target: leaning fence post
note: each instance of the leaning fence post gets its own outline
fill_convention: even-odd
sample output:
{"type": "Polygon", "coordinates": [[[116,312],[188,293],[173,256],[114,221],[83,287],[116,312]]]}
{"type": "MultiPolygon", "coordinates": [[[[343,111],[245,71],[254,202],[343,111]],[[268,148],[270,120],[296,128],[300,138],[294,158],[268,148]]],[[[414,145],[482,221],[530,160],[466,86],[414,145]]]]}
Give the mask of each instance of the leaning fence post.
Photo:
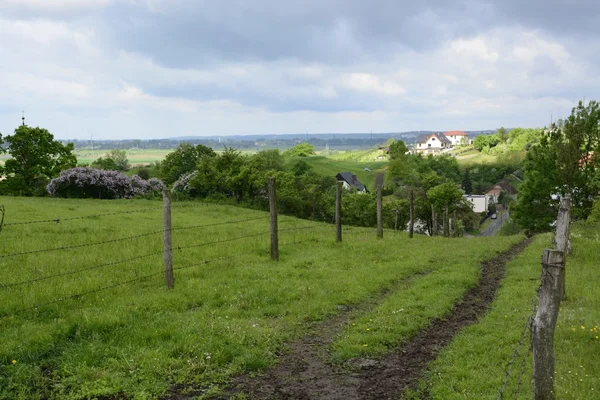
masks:
{"type": "Polygon", "coordinates": [[[443,233],[444,237],[448,237],[449,235],[449,213],[448,206],[446,205],[443,216],[443,233]]]}
{"type": "Polygon", "coordinates": [[[338,180],[336,188],[336,205],[335,212],[336,234],[336,241],[341,243],[342,239],[342,223],[341,218],[342,188],[343,182],[338,180]]]}
{"type": "Polygon", "coordinates": [[[274,177],[269,177],[268,182],[268,193],[270,209],[270,222],[271,244],[271,256],[272,260],[279,261],[278,244],[277,208],[276,199],[276,183],[274,177]]]}
{"type": "Polygon", "coordinates": [[[172,237],[171,214],[171,196],[169,190],[165,189],[163,192],[163,219],[164,227],[163,225],[164,233],[164,259],[165,281],[167,287],[171,289],[174,287],[174,278],[172,262],[172,237]]]}
{"type": "MultiPolygon", "coordinates": [[[[563,252],[565,254],[569,254],[571,249],[570,236],[571,208],[571,199],[570,194],[561,199],[557,220],[555,236],[556,249],[563,252]]],[[[562,299],[566,299],[566,272],[562,275],[563,281],[561,285],[562,289],[562,299]]]]}
{"type": "Polygon", "coordinates": [[[551,400],[555,398],[554,389],[554,368],[555,362],[553,341],[555,328],[562,296],[562,286],[564,271],[564,253],[558,250],[550,249],[545,249],[542,258],[542,270],[539,304],[537,312],[533,322],[531,335],[533,356],[533,387],[535,400],[551,400]]]}
{"type": "Polygon", "coordinates": [[[410,193],[409,208],[409,214],[410,218],[409,229],[409,238],[413,238],[414,226],[414,192],[412,189],[410,193]]]}
{"type": "Polygon", "coordinates": [[[377,238],[381,239],[383,236],[382,213],[382,185],[377,185],[377,238]]]}
{"type": "Polygon", "coordinates": [[[433,204],[431,205],[432,211],[432,236],[438,235],[437,234],[437,216],[433,204]]]}

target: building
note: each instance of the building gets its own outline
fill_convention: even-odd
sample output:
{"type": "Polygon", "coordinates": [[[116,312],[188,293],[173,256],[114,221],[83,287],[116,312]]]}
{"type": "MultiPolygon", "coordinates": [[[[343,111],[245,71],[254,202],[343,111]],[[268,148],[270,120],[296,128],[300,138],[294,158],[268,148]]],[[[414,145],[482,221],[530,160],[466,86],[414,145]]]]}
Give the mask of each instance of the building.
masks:
{"type": "Polygon", "coordinates": [[[429,154],[438,153],[450,149],[452,145],[451,141],[443,134],[439,133],[432,133],[428,134],[419,134],[414,148],[415,152],[429,154]]]}
{"type": "Polygon", "coordinates": [[[467,133],[463,131],[459,131],[455,130],[453,131],[449,131],[444,134],[450,141],[452,144],[452,146],[465,145],[469,144],[469,138],[467,133]]]}
{"type": "Polygon", "coordinates": [[[343,186],[345,189],[349,189],[353,188],[359,192],[366,192],[367,190],[364,184],[361,183],[356,176],[350,172],[341,172],[336,175],[336,179],[343,182],[343,186]]]}
{"type": "Polygon", "coordinates": [[[488,200],[493,203],[498,203],[498,200],[501,193],[504,192],[511,197],[516,197],[517,191],[512,185],[505,181],[500,181],[486,192],[486,196],[488,196],[488,200]]]}
{"type": "Polygon", "coordinates": [[[489,197],[486,195],[463,195],[463,196],[467,201],[471,203],[472,208],[475,213],[487,212],[488,210],[488,201],[489,197]]]}

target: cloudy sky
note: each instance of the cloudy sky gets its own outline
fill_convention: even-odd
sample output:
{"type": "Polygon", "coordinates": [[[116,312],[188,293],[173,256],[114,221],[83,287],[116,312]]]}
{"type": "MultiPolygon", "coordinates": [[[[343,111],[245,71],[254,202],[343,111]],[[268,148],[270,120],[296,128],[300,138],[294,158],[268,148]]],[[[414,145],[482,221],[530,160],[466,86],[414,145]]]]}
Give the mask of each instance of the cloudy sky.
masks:
{"type": "Polygon", "coordinates": [[[600,99],[600,2],[593,0],[479,0],[475,1],[325,0],[0,0],[0,133],[11,134],[24,111],[29,125],[46,127],[59,138],[157,138],[188,135],[213,135],[314,132],[397,132],[410,130],[493,129],[502,126],[544,126],[552,116],[565,116],[579,99],[600,99]]]}

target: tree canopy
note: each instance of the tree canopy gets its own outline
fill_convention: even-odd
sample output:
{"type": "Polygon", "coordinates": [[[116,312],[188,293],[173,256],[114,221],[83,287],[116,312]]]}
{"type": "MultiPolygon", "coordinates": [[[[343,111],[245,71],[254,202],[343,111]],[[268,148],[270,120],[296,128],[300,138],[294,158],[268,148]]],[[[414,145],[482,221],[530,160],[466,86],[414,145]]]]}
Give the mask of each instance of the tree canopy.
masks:
{"type": "Polygon", "coordinates": [[[167,155],[160,165],[160,178],[167,184],[172,184],[181,176],[195,170],[202,157],[215,157],[216,153],[209,147],[200,144],[196,146],[187,143],[183,143],[174,151],[168,154],[167,155]]]}
{"type": "Polygon", "coordinates": [[[291,148],[286,150],[283,154],[284,156],[297,157],[305,157],[317,154],[315,152],[314,145],[306,142],[298,144],[291,148]]]}
{"type": "Polygon", "coordinates": [[[11,193],[19,193],[25,195],[42,194],[46,184],[63,170],[75,167],[77,161],[73,152],[74,148],[72,143],[64,145],[59,141],[55,140],[53,135],[45,129],[37,127],[33,128],[26,125],[21,125],[15,131],[13,135],[6,136],[3,140],[6,148],[11,157],[5,163],[3,171],[6,179],[2,183],[4,191],[11,193]]]}

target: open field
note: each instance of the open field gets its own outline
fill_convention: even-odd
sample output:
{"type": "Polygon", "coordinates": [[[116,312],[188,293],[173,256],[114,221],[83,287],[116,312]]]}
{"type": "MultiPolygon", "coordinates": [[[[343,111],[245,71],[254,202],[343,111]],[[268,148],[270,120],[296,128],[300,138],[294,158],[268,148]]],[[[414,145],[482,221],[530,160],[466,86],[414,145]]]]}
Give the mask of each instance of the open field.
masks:
{"type": "Polygon", "coordinates": [[[320,156],[313,156],[311,157],[286,157],[286,167],[290,167],[298,161],[304,161],[315,169],[316,172],[322,175],[335,177],[340,172],[349,171],[356,175],[361,182],[366,185],[371,192],[374,188],[376,176],[378,172],[383,172],[387,175],[386,168],[388,161],[363,162],[351,161],[345,161],[328,158],[320,156]],[[371,170],[365,172],[365,167],[371,170]]]}
{"type": "MultiPolygon", "coordinates": [[[[173,151],[173,149],[127,149],[126,151],[128,159],[131,165],[148,164],[157,161],[162,161],[167,154],[173,151]]],[[[100,150],[83,149],[75,151],[75,154],[79,163],[91,163],[97,159],[107,154],[111,150],[100,150]]]]}
{"type": "MultiPolygon", "coordinates": [[[[477,279],[479,263],[518,241],[520,237],[448,239],[417,236],[411,241],[402,233],[386,231],[384,240],[377,240],[373,229],[346,228],[343,244],[335,244],[332,226],[281,216],[280,221],[280,262],[269,261],[268,215],[264,212],[190,202],[173,204],[175,290],[165,289],[162,275],[161,202],[145,200],[118,201],[0,198],[7,211],[0,247],[0,293],[2,317],[0,351],[0,398],[115,398],[121,395],[136,399],[155,398],[177,384],[211,389],[240,372],[259,370],[273,363],[286,342],[305,333],[314,323],[336,314],[340,304],[352,305],[367,301],[386,287],[395,287],[405,305],[402,316],[384,313],[370,329],[387,333],[361,339],[351,328],[335,346],[338,360],[365,352],[365,343],[378,355],[385,347],[417,331],[430,319],[445,313],[477,279]],[[13,254],[76,245],[90,246],[18,255],[13,254]],[[61,219],[61,223],[11,224],[41,219],[61,219]],[[146,236],[93,245],[133,235],[146,236]],[[405,279],[406,285],[394,286],[394,282],[405,279]],[[94,218],[66,219],[94,214],[94,218]],[[295,227],[312,228],[285,231],[295,227]],[[248,219],[253,221],[223,224],[248,219]]],[[[355,326],[362,327],[369,318],[359,315],[355,326]]]]}
{"type": "Polygon", "coordinates": [[[456,156],[458,163],[462,166],[470,166],[476,164],[481,164],[492,163],[497,161],[497,157],[493,155],[484,154],[475,149],[456,156]]]}

